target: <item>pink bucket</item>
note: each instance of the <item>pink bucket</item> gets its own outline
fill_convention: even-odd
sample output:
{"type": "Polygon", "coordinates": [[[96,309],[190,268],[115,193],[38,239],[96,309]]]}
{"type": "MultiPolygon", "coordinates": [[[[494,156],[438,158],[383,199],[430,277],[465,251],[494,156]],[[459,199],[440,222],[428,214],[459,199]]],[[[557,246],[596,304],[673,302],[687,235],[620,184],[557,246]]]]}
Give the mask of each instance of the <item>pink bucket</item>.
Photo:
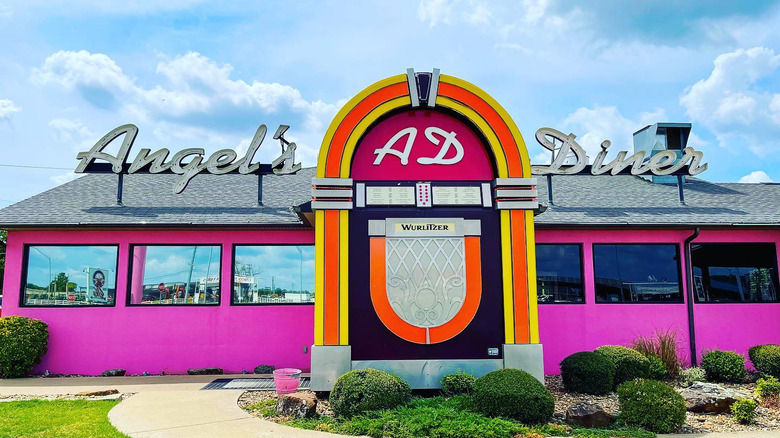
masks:
{"type": "Polygon", "coordinates": [[[285,368],[272,371],[277,394],[288,394],[296,392],[299,386],[300,380],[300,376],[302,372],[300,369],[290,368],[285,368]]]}

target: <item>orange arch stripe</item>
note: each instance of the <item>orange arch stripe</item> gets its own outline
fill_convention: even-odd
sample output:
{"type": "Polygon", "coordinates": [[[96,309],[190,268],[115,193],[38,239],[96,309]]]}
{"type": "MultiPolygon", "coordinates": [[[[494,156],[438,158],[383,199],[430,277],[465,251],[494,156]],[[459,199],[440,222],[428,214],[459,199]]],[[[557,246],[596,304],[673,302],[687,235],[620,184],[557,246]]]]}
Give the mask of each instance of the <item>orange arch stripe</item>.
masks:
{"type": "Polygon", "coordinates": [[[525,226],[524,210],[513,210],[510,213],[511,226],[513,285],[515,322],[515,335],[516,343],[528,343],[530,339],[528,320],[529,322],[528,293],[528,279],[526,257],[525,226]]]}
{"type": "Polygon", "coordinates": [[[338,177],[343,153],[347,140],[357,124],[370,112],[378,106],[385,102],[401,96],[408,95],[408,85],[404,82],[391,85],[378,90],[367,97],[362,101],[349,113],[345,117],[337,129],[331,141],[326,163],[326,177],[338,177]]]}
{"type": "Polygon", "coordinates": [[[505,153],[510,177],[523,177],[523,170],[522,161],[514,137],[503,118],[486,102],[478,96],[469,91],[455,85],[442,82],[439,87],[439,95],[449,97],[457,100],[469,107],[473,109],[484,118],[487,123],[493,128],[505,153]]]}
{"type": "Polygon", "coordinates": [[[339,345],[339,339],[339,230],[339,211],[335,210],[325,210],[325,240],[324,263],[324,280],[325,285],[324,304],[324,345],[339,345]]]}

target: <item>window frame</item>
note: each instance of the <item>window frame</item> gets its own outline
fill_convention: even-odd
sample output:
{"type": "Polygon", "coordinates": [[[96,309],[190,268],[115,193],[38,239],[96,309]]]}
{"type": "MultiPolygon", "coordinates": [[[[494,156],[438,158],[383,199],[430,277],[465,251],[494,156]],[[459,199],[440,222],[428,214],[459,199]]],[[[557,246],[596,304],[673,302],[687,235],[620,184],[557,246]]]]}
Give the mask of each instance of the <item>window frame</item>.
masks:
{"type": "MultiPolygon", "coordinates": [[[[546,242],[542,243],[536,242],[536,246],[546,245],[550,246],[555,245],[560,245],[577,246],[579,252],[580,274],[580,283],[582,290],[583,302],[540,302],[538,299],[538,262],[537,265],[537,305],[584,305],[588,303],[587,298],[587,291],[585,278],[584,255],[584,244],[581,242],[546,242]]],[[[535,253],[536,255],[536,248],[535,253]]]]}
{"type": "Polygon", "coordinates": [[[682,273],[682,262],[681,258],[682,250],[680,242],[623,242],[617,243],[601,242],[595,243],[591,243],[591,251],[593,270],[593,282],[594,304],[599,305],[618,305],[622,304],[633,305],[677,305],[686,304],[685,290],[684,281],[682,273]],[[679,301],[635,301],[637,302],[627,301],[612,302],[606,301],[599,301],[598,296],[598,286],[596,272],[596,260],[595,247],[599,245],[624,246],[633,245],[656,246],[675,246],[677,260],[676,264],[680,298],[679,301]]]}
{"type": "MultiPolygon", "coordinates": [[[[692,293],[694,305],[741,305],[745,304],[760,305],[764,304],[773,305],[780,304],[780,274],[778,271],[780,263],[777,256],[777,243],[773,241],[747,242],[720,242],[692,242],[692,244],[771,244],[774,248],[774,274],[772,279],[774,282],[777,297],[775,301],[728,301],[724,302],[710,301],[699,301],[696,295],[695,284],[692,293]]],[[[691,282],[693,285],[694,281],[693,270],[695,267],[693,263],[693,252],[692,248],[690,256],[691,258],[691,282]]]]}
{"type": "Polygon", "coordinates": [[[100,243],[96,244],[84,243],[23,243],[22,264],[19,289],[20,290],[19,299],[19,308],[55,308],[59,309],[68,308],[115,308],[119,299],[119,290],[118,285],[119,273],[120,243],[100,243]],[[113,304],[104,304],[96,305],[84,304],[62,305],[30,305],[25,303],[26,295],[25,288],[27,281],[30,248],[35,246],[42,247],[46,246],[53,247],[116,247],[116,262],[114,267],[115,273],[115,295],[113,304]]]}
{"type": "MultiPolygon", "coordinates": [[[[244,307],[261,306],[311,306],[315,304],[316,298],[311,302],[305,303],[238,303],[234,301],[234,286],[236,254],[236,247],[279,246],[308,246],[315,247],[314,243],[240,243],[231,245],[231,260],[230,283],[230,306],[244,307]]],[[[315,279],[315,289],[316,287],[316,277],[315,279]]],[[[316,258],[316,250],[315,252],[315,260],[316,258]]]]}
{"type": "Polygon", "coordinates": [[[220,248],[219,264],[220,284],[222,281],[223,257],[224,253],[224,245],[220,243],[193,243],[189,244],[173,243],[134,243],[128,245],[127,277],[126,298],[125,302],[127,307],[160,307],[164,308],[169,307],[192,307],[196,308],[205,307],[219,307],[222,302],[222,290],[216,303],[192,304],[183,303],[179,304],[135,304],[131,303],[131,295],[133,268],[133,254],[134,248],[138,246],[181,247],[215,246],[220,248]]]}

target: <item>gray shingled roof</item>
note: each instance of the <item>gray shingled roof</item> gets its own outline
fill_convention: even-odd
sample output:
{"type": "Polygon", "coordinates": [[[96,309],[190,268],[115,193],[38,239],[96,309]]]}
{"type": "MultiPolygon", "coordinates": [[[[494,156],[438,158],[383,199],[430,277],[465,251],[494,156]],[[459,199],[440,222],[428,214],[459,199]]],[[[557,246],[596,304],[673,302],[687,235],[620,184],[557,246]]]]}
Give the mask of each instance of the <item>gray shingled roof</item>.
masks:
{"type": "Polygon", "coordinates": [[[306,168],[293,175],[267,175],[263,177],[263,206],[257,205],[257,176],[233,174],[220,175],[198,174],[181,194],[173,193],[174,184],[180,177],[174,174],[133,174],[124,176],[123,206],[116,205],[117,174],[88,174],[0,210],[0,226],[85,225],[111,225],[126,226],[150,224],[169,225],[288,225],[299,225],[303,223],[292,208],[311,201],[311,185],[315,172],[315,168],[306,168]]]}
{"type": "MultiPolygon", "coordinates": [[[[310,201],[314,168],[305,168],[295,175],[264,176],[264,206],[256,206],[257,177],[253,175],[219,175],[203,174],[196,176],[182,194],[175,195],[171,190],[179,176],[168,174],[137,174],[125,176],[123,206],[115,206],[117,176],[110,174],[90,174],[0,210],[0,227],[73,225],[96,226],[171,225],[233,226],[302,225],[301,220],[292,208],[310,201]]],[[[691,177],[685,185],[686,206],[679,203],[676,185],[654,184],[642,178],[627,175],[611,176],[574,175],[553,177],[554,204],[535,218],[538,226],[604,226],[613,225],[670,226],[693,225],[780,225],[780,184],[763,184],[712,183],[691,177]]],[[[546,177],[538,177],[539,202],[547,203],[546,177]]]]}

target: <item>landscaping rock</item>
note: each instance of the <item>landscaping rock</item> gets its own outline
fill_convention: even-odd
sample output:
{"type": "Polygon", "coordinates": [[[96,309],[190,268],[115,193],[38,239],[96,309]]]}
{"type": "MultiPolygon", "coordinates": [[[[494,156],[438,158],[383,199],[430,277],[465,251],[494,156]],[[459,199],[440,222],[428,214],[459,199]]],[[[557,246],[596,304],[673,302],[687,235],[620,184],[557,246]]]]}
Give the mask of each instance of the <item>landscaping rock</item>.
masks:
{"type": "Polygon", "coordinates": [[[701,413],[726,413],[730,411],[730,406],[738,399],[743,398],[742,394],[714,383],[696,382],[694,384],[680,392],[686,403],[687,410],[692,412],[701,413]]]}
{"type": "Polygon", "coordinates": [[[261,364],[254,368],[254,373],[257,374],[272,374],[275,369],[275,366],[261,364]]]}
{"type": "Polygon", "coordinates": [[[223,374],[223,369],[215,367],[206,367],[208,368],[192,369],[188,369],[187,373],[190,375],[219,375],[223,374]]]}
{"type": "Polygon", "coordinates": [[[280,395],[277,400],[276,409],[279,414],[283,416],[287,416],[295,418],[308,418],[313,417],[316,413],[317,405],[318,401],[316,397],[313,393],[293,393],[280,395]]]}
{"type": "Polygon", "coordinates": [[[615,421],[615,417],[606,412],[600,405],[588,402],[580,402],[570,407],[566,412],[565,417],[568,424],[587,428],[604,427],[611,425],[615,421]]]}
{"type": "Polygon", "coordinates": [[[102,375],[104,377],[110,377],[125,376],[127,370],[123,369],[111,369],[103,372],[102,375]]]}
{"type": "Polygon", "coordinates": [[[91,391],[81,392],[76,394],[77,396],[88,397],[98,397],[119,394],[119,391],[115,389],[111,389],[109,390],[95,391],[91,391]]]}

